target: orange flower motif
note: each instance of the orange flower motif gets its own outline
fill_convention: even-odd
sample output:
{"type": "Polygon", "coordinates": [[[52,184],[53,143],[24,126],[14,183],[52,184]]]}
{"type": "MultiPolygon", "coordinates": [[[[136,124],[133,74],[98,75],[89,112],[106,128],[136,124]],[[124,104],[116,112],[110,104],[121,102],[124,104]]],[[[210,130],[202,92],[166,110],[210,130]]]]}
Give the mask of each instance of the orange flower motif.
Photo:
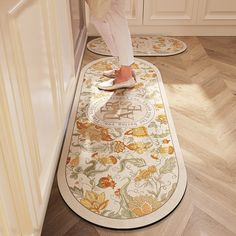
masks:
{"type": "Polygon", "coordinates": [[[151,153],[151,158],[156,160],[160,159],[159,158],[157,153],[153,153],[152,155],[151,153]]]}
{"type": "Polygon", "coordinates": [[[112,164],[116,164],[117,162],[117,158],[113,156],[109,156],[109,158],[108,156],[109,160],[112,164]]]}
{"type": "Polygon", "coordinates": [[[77,127],[82,135],[85,136],[83,137],[92,141],[111,141],[113,140],[109,134],[107,128],[104,128],[87,122],[83,123],[79,121],[77,121],[77,127]]]}
{"type": "Polygon", "coordinates": [[[145,170],[141,170],[137,176],[136,176],[134,180],[135,180],[135,182],[141,181],[142,180],[146,180],[150,178],[152,174],[156,172],[157,171],[156,166],[152,165],[153,166],[150,166],[146,169],[145,170]]]}
{"type": "Polygon", "coordinates": [[[142,154],[148,149],[152,146],[152,143],[148,142],[149,143],[136,142],[138,143],[131,143],[126,146],[131,150],[135,151],[140,154],[142,154]]]}
{"type": "Polygon", "coordinates": [[[78,129],[86,129],[89,125],[87,122],[83,123],[78,120],[77,120],[76,124],[78,129]]]}
{"type": "Polygon", "coordinates": [[[101,164],[105,166],[105,165],[110,164],[115,164],[117,163],[117,159],[116,157],[111,155],[112,156],[101,156],[103,157],[98,156],[98,153],[96,152],[92,154],[91,157],[96,160],[100,162],[101,164]]]}
{"type": "Polygon", "coordinates": [[[79,165],[79,157],[75,157],[77,158],[72,159],[69,163],[71,167],[75,167],[79,165]]]}
{"type": "Polygon", "coordinates": [[[165,144],[168,144],[170,141],[171,140],[165,139],[164,138],[162,142],[165,144]]]}
{"type": "Polygon", "coordinates": [[[115,141],[115,152],[119,153],[124,151],[126,146],[123,142],[119,141],[115,141]]]}
{"type": "Polygon", "coordinates": [[[106,188],[110,187],[114,189],[114,188],[116,184],[115,182],[109,174],[107,177],[104,177],[100,178],[99,183],[96,185],[101,188],[106,188]]]}
{"type": "Polygon", "coordinates": [[[126,132],[125,131],[125,135],[132,135],[138,137],[144,137],[148,136],[147,128],[142,126],[142,127],[135,128],[131,129],[126,132]]]}
{"type": "Polygon", "coordinates": [[[109,200],[106,200],[105,197],[105,193],[103,192],[99,194],[95,192],[91,191],[86,191],[85,196],[85,197],[80,200],[80,203],[84,206],[91,211],[99,214],[101,210],[105,209],[107,207],[109,200]]]}
{"type": "Polygon", "coordinates": [[[110,135],[109,136],[108,129],[106,128],[101,128],[101,140],[106,141],[112,141],[113,140],[110,135]]]}
{"type": "Polygon", "coordinates": [[[98,158],[98,161],[102,164],[104,165],[109,164],[116,164],[117,162],[117,158],[113,156],[107,156],[109,157],[104,157],[98,158]]]}

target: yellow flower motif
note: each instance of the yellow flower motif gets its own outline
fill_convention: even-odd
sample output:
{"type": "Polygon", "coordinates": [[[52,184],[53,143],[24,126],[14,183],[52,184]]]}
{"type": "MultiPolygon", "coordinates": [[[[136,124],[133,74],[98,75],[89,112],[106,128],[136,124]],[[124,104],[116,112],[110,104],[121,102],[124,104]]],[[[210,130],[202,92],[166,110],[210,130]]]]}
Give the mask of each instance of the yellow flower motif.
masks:
{"type": "Polygon", "coordinates": [[[77,127],[79,130],[82,136],[85,136],[83,137],[92,141],[111,141],[112,139],[108,132],[108,129],[106,128],[101,127],[87,122],[83,123],[79,121],[77,121],[77,127]]]}
{"type": "Polygon", "coordinates": [[[159,157],[157,153],[152,153],[151,156],[152,159],[157,160],[159,159],[159,157]]]}
{"type": "Polygon", "coordinates": [[[161,146],[159,149],[160,154],[168,154],[166,153],[170,154],[173,154],[174,152],[174,147],[172,146],[165,147],[161,146]]]}
{"type": "Polygon", "coordinates": [[[131,150],[135,151],[140,154],[142,154],[148,149],[152,146],[152,143],[148,142],[148,143],[137,142],[139,143],[132,143],[127,145],[127,147],[131,150]]]}
{"type": "Polygon", "coordinates": [[[69,163],[71,167],[75,167],[79,165],[79,157],[75,157],[77,158],[72,159],[69,163]]]}
{"type": "MultiPolygon", "coordinates": [[[[105,93],[96,93],[95,95],[94,93],[94,98],[98,98],[105,97],[108,95],[105,93]]],[[[96,102],[96,99],[95,100],[96,102]]]]}
{"type": "Polygon", "coordinates": [[[150,178],[152,174],[156,172],[157,171],[156,166],[152,165],[153,166],[150,166],[146,169],[140,171],[138,175],[136,176],[134,180],[135,180],[135,182],[141,181],[142,180],[146,180],[150,178]]]}
{"type": "Polygon", "coordinates": [[[174,152],[174,147],[173,146],[169,146],[168,150],[168,154],[173,154],[174,152]]]}
{"type": "Polygon", "coordinates": [[[144,77],[149,78],[154,78],[158,75],[155,73],[146,73],[144,76],[144,77]]]}
{"type": "Polygon", "coordinates": [[[80,200],[80,203],[85,207],[91,211],[99,214],[101,210],[105,209],[107,207],[109,200],[106,200],[105,197],[105,193],[103,192],[99,194],[95,193],[97,192],[90,191],[86,191],[85,196],[85,197],[80,200]]]}
{"type": "Polygon", "coordinates": [[[155,103],[155,108],[158,109],[160,109],[164,107],[164,104],[160,103],[156,104],[155,103]]]}
{"type": "Polygon", "coordinates": [[[92,81],[90,77],[89,79],[85,79],[85,82],[84,82],[87,87],[90,86],[91,86],[92,81]]]}
{"type": "Polygon", "coordinates": [[[158,115],[157,119],[160,123],[165,124],[167,123],[167,116],[163,114],[162,115],[158,115]]]}
{"type": "Polygon", "coordinates": [[[99,62],[93,65],[92,68],[99,71],[110,70],[114,69],[112,68],[112,64],[108,63],[108,64],[102,61],[103,62],[99,62]]]}
{"type": "Polygon", "coordinates": [[[139,69],[139,65],[135,63],[134,62],[131,66],[132,69],[139,69]]]}
{"type": "Polygon", "coordinates": [[[128,202],[128,207],[131,212],[134,216],[135,217],[140,217],[151,213],[157,210],[161,206],[161,202],[156,200],[153,196],[147,195],[143,196],[133,197],[133,199],[132,200],[128,202]]]}
{"type": "Polygon", "coordinates": [[[135,128],[131,129],[126,132],[125,131],[125,135],[132,135],[138,137],[144,137],[148,136],[147,128],[142,126],[142,127],[135,128]]]}
{"type": "Polygon", "coordinates": [[[141,81],[141,83],[136,83],[134,87],[136,89],[144,87],[144,85],[141,81]]]}
{"type": "Polygon", "coordinates": [[[106,165],[113,165],[117,163],[117,158],[113,156],[107,156],[109,157],[104,156],[106,157],[98,157],[97,159],[101,164],[105,166],[106,165]]]}
{"type": "Polygon", "coordinates": [[[126,146],[125,145],[123,142],[119,141],[115,141],[115,152],[119,153],[124,151],[126,146]]]}

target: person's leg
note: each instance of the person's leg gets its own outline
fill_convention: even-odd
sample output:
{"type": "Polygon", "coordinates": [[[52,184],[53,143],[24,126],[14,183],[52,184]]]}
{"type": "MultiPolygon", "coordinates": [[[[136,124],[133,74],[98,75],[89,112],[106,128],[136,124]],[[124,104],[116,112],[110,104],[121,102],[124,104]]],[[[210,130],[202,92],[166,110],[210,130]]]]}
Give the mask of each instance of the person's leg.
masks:
{"type": "Polygon", "coordinates": [[[125,13],[125,0],[112,0],[112,4],[111,8],[106,15],[104,19],[106,21],[109,23],[111,32],[118,52],[119,58],[120,66],[130,66],[133,62],[134,64],[134,58],[132,44],[131,37],[125,13]]]}
{"type": "MultiPolygon", "coordinates": [[[[93,16],[90,17],[91,21],[94,25],[104,40],[107,45],[113,56],[118,56],[119,58],[120,70],[115,70],[115,79],[112,84],[117,84],[128,81],[130,79],[134,76],[131,66],[134,62],[133,50],[132,45],[131,37],[129,29],[127,20],[125,14],[125,0],[112,0],[111,8],[103,19],[98,19],[93,16]]],[[[101,85],[100,88],[105,89],[107,85],[101,85]]],[[[131,81],[128,86],[134,86],[131,81]]]]}
{"type": "Polygon", "coordinates": [[[112,6],[110,10],[105,17],[104,21],[105,20],[109,23],[111,32],[112,33],[115,45],[118,52],[120,66],[120,70],[116,72],[116,78],[115,83],[119,83],[125,81],[126,81],[132,77],[132,70],[131,66],[134,62],[133,48],[132,45],[131,37],[125,13],[125,0],[112,0],[112,6]]]}
{"type": "Polygon", "coordinates": [[[106,19],[99,19],[92,15],[90,17],[90,22],[94,25],[98,32],[101,36],[106,44],[111,53],[112,56],[117,57],[119,56],[118,51],[115,44],[111,29],[110,30],[110,25],[107,21],[106,19]]]}

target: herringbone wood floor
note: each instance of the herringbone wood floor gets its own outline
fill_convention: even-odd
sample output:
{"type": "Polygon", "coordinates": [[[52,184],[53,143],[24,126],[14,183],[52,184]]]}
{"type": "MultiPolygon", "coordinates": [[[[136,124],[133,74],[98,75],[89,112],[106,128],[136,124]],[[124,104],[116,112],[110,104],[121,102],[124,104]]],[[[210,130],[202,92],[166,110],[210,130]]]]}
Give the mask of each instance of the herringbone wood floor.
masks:
{"type": "MultiPolygon", "coordinates": [[[[102,228],[89,223],[82,219],[69,209],[60,195],[55,178],[47,211],[42,234],[44,236],[64,235],[91,236],[122,236],[126,235],[133,236],[158,236],[231,236],[236,235],[236,95],[236,49],[236,37],[176,37],[187,42],[188,48],[184,53],[169,57],[149,57],[142,58],[156,65],[161,72],[180,144],[184,158],[188,176],[188,185],[186,193],[182,201],[175,211],[161,221],[148,227],[130,231],[117,231],[102,228]]],[[[103,57],[86,51],[84,56],[83,65],[91,61],[103,57]]]]}

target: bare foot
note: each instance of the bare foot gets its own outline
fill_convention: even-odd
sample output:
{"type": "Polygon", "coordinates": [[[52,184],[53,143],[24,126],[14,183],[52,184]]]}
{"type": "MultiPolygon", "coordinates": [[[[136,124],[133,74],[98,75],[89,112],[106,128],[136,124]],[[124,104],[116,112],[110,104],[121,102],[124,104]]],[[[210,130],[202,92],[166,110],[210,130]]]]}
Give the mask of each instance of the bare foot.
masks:
{"type": "Polygon", "coordinates": [[[115,73],[116,77],[114,82],[117,83],[125,82],[126,81],[130,79],[131,77],[132,79],[132,70],[131,66],[121,66],[121,68],[120,69],[115,71],[115,73]]]}

